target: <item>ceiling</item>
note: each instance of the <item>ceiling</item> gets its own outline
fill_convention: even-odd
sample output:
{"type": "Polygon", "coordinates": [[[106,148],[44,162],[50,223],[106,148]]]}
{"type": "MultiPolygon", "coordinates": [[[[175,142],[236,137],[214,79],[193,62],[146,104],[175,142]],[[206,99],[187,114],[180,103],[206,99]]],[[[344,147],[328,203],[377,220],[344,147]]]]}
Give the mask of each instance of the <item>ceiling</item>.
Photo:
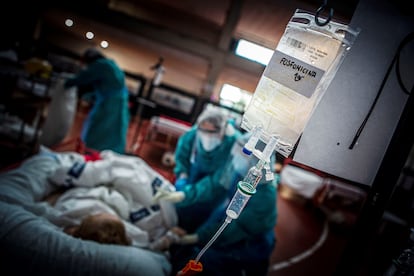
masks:
{"type": "MultiPolygon", "coordinates": [[[[182,0],[178,1],[164,0],[94,0],[85,2],[77,0],[69,1],[62,0],[60,6],[74,10],[92,19],[117,25],[123,24],[130,24],[135,21],[132,25],[140,23],[150,25],[155,28],[171,31],[185,37],[206,42],[212,44],[219,44],[221,40],[229,40],[229,36],[236,38],[242,37],[273,49],[277,43],[275,39],[283,33],[287,22],[297,8],[308,10],[314,13],[324,1],[310,0],[212,0],[207,1],[193,0],[182,0]]],[[[349,21],[357,4],[357,0],[343,2],[338,0],[332,1],[327,4],[334,9],[334,18],[345,23],[349,21]]]]}
{"type": "MultiPolygon", "coordinates": [[[[248,91],[253,91],[263,71],[263,66],[235,56],[231,51],[235,41],[241,37],[269,48],[274,49],[283,33],[286,25],[296,9],[303,9],[314,13],[324,1],[308,0],[216,0],[203,1],[199,0],[182,0],[178,1],[164,0],[62,0],[55,4],[46,3],[27,8],[37,10],[41,20],[35,31],[36,35],[77,53],[81,53],[86,46],[93,46],[94,42],[86,42],[83,34],[88,30],[94,30],[97,39],[101,38],[110,41],[110,47],[105,50],[108,55],[116,59],[124,69],[150,78],[153,73],[149,68],[157,61],[160,56],[164,57],[166,69],[165,81],[186,90],[199,94],[208,96],[224,82],[230,82],[248,91]],[[75,27],[70,29],[64,26],[63,22],[66,17],[75,18],[75,27]]],[[[327,4],[334,9],[334,20],[345,23],[349,22],[357,4],[357,0],[348,1],[332,0],[327,4]]],[[[322,11],[321,16],[326,15],[328,8],[322,11]]]]}

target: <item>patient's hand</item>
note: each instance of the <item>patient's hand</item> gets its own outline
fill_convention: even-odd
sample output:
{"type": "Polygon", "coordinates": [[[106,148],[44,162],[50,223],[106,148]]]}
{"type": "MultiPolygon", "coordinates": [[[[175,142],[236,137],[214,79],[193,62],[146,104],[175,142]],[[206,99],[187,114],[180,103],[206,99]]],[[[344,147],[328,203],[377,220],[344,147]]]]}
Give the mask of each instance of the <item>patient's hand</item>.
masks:
{"type": "Polygon", "coordinates": [[[197,243],[199,239],[198,234],[194,234],[196,233],[192,234],[189,234],[182,236],[178,242],[179,244],[186,245],[193,244],[197,243]]]}
{"type": "Polygon", "coordinates": [[[171,232],[175,234],[176,235],[176,239],[174,239],[173,243],[181,244],[183,245],[194,244],[198,242],[199,238],[198,239],[198,234],[194,233],[195,234],[188,234],[187,231],[179,227],[174,227],[168,232],[171,232]]]}
{"type": "Polygon", "coordinates": [[[187,232],[183,229],[178,227],[173,227],[173,228],[169,230],[166,234],[159,239],[153,242],[149,246],[151,250],[159,251],[163,251],[168,250],[171,245],[175,243],[179,243],[181,237],[185,235],[186,233],[187,232]]]}
{"type": "Polygon", "coordinates": [[[184,230],[184,229],[177,226],[173,227],[168,231],[170,231],[180,237],[181,237],[187,234],[186,230],[184,230]]]}

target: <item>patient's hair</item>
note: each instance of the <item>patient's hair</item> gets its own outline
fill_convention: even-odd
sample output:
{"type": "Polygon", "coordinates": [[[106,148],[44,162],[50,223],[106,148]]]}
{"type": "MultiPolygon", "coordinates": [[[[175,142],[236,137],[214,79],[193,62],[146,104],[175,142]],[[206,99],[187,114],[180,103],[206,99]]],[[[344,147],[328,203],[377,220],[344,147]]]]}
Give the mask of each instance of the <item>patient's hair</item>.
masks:
{"type": "Polygon", "coordinates": [[[99,213],[101,214],[90,215],[83,219],[79,227],[73,232],[73,236],[76,237],[87,240],[92,240],[101,243],[107,244],[130,245],[131,242],[126,235],[125,227],[123,223],[117,216],[107,213],[99,213]]]}

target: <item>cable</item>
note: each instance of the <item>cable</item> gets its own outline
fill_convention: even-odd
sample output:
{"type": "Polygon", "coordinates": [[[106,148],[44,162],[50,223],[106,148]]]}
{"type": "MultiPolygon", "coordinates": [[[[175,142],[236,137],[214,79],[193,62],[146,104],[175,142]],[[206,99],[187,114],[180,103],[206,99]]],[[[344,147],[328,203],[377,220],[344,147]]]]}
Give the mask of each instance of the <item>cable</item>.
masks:
{"type": "Polygon", "coordinates": [[[324,26],[328,24],[331,20],[333,16],[334,11],[333,8],[330,8],[328,16],[328,18],[323,22],[320,21],[319,18],[320,13],[327,7],[327,0],[324,0],[324,2],[317,10],[315,16],[315,23],[319,26],[324,26]]]}
{"type": "Polygon", "coordinates": [[[225,220],[221,226],[216,232],[215,234],[204,247],[199,253],[196,258],[195,261],[197,263],[199,261],[202,256],[213,243],[225,228],[231,221],[232,219],[227,216],[225,220]]]}
{"type": "Polygon", "coordinates": [[[305,259],[315,253],[323,244],[326,240],[328,235],[329,229],[329,224],[327,220],[326,220],[324,224],[324,227],[322,232],[317,242],[316,242],[308,249],[297,255],[287,259],[287,260],[271,265],[270,270],[271,271],[275,271],[288,267],[305,259]]]}
{"type": "Polygon", "coordinates": [[[396,70],[397,77],[399,84],[405,94],[410,95],[410,91],[406,88],[402,80],[401,74],[400,71],[400,55],[402,50],[404,46],[414,39],[414,31],[406,36],[400,44],[400,45],[397,51],[396,70]]]}
{"type": "Polygon", "coordinates": [[[388,69],[386,74],[383,79],[381,85],[373,102],[368,112],[360,126],[357,131],[349,147],[350,151],[353,149],[361,134],[380,96],[387,80],[395,63],[396,63],[396,71],[398,82],[404,93],[410,95],[410,93],[407,88],[403,84],[400,72],[399,65],[400,53],[407,43],[411,41],[414,37],[414,33],[410,33],[402,40],[394,56],[388,69]]]}

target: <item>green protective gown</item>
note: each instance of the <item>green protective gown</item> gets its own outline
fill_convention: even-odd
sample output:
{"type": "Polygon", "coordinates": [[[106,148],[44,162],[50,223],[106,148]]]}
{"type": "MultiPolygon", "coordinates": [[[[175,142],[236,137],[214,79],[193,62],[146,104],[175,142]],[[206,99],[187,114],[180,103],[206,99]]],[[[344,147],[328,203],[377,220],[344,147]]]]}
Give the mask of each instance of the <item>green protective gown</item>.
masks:
{"type": "Polygon", "coordinates": [[[88,65],[85,69],[81,71],[74,77],[65,81],[65,87],[76,86],[92,85],[93,89],[94,99],[93,106],[86,119],[83,125],[81,136],[82,140],[88,148],[101,151],[107,149],[120,153],[124,153],[126,148],[127,134],[129,124],[128,91],[125,82],[125,74],[112,59],[105,58],[101,58],[88,65]]]}
{"type": "MultiPolygon", "coordinates": [[[[236,274],[236,271],[247,271],[245,275],[258,275],[262,276],[267,275],[271,255],[276,245],[275,228],[277,216],[276,203],[276,186],[272,182],[267,184],[258,184],[256,193],[250,199],[238,218],[231,221],[201,258],[202,263],[205,268],[206,275],[244,275],[241,273],[236,274]]],[[[197,230],[199,241],[196,247],[196,252],[199,252],[212,238],[224,221],[226,206],[223,206],[222,210],[216,214],[197,230]]]]}
{"type": "Polygon", "coordinates": [[[222,142],[217,148],[211,151],[207,152],[202,148],[200,141],[197,140],[197,126],[193,126],[190,130],[183,134],[178,140],[175,152],[175,163],[174,172],[177,176],[184,172],[189,176],[188,183],[194,183],[207,175],[211,175],[222,168],[230,155],[231,148],[236,140],[241,134],[239,131],[235,130],[233,134],[229,135],[224,135],[222,142]]]}
{"type": "MultiPolygon", "coordinates": [[[[273,230],[276,224],[277,214],[277,205],[276,207],[277,194],[276,187],[278,178],[276,177],[271,180],[266,180],[266,170],[262,169],[263,176],[256,188],[256,193],[252,195],[238,218],[232,221],[221,234],[215,244],[221,247],[228,247],[240,241],[246,241],[269,230],[273,230]]],[[[251,156],[243,171],[242,176],[234,167],[235,162],[239,161],[244,157],[238,156],[242,154],[234,154],[233,161],[230,165],[230,169],[225,176],[220,178],[219,182],[227,182],[231,183],[226,194],[229,202],[235,193],[238,181],[243,179],[247,173],[247,169],[256,164],[258,160],[255,156],[251,156]]],[[[207,243],[222,224],[226,216],[224,210],[229,205],[227,204],[223,207],[219,207],[217,211],[213,214],[211,219],[198,228],[196,232],[199,236],[200,243],[207,243]]],[[[269,167],[274,169],[275,161],[275,157],[271,156],[269,167]]],[[[220,186],[224,187],[225,183],[220,183],[220,186]]]]}
{"type": "MultiPolygon", "coordinates": [[[[252,195],[237,219],[233,219],[224,229],[200,259],[206,275],[241,275],[247,273],[246,275],[267,275],[270,257],[276,244],[276,239],[274,230],[277,220],[277,177],[272,180],[265,180],[265,169],[262,170],[263,176],[256,188],[256,193],[252,195]]],[[[173,267],[181,268],[187,260],[199,254],[201,250],[213,237],[223,224],[226,217],[226,210],[230,201],[235,193],[237,182],[245,176],[248,168],[257,163],[258,159],[253,157],[245,166],[245,170],[238,172],[234,164],[242,158],[236,154],[226,167],[224,175],[210,183],[215,187],[204,192],[227,197],[227,201],[217,206],[208,219],[194,231],[198,236],[198,242],[194,245],[180,247],[173,252],[172,259],[173,267]],[[230,187],[226,187],[226,183],[231,183],[230,187]]],[[[271,158],[270,168],[274,168],[275,157],[271,158]]]]}
{"type": "Polygon", "coordinates": [[[189,231],[193,231],[207,219],[213,209],[218,205],[222,203],[225,198],[226,190],[220,185],[218,180],[229,158],[232,147],[237,138],[241,135],[239,131],[235,131],[234,134],[224,136],[221,144],[215,149],[209,152],[204,151],[200,142],[197,138],[197,128],[194,127],[179,138],[175,154],[176,160],[176,165],[174,171],[177,175],[184,172],[188,174],[188,184],[184,186],[185,199],[181,202],[176,204],[176,207],[180,222],[180,226],[189,231]],[[192,154],[194,162],[190,162],[192,154]]]}
{"type": "MultiPolygon", "coordinates": [[[[248,240],[257,235],[265,232],[274,228],[276,224],[277,215],[276,200],[276,184],[272,182],[267,184],[259,184],[257,187],[256,192],[250,199],[238,218],[232,221],[221,234],[216,241],[215,244],[221,247],[231,247],[231,245],[240,242],[238,241],[248,240]]],[[[201,244],[205,244],[212,238],[214,234],[222,224],[225,217],[224,211],[215,221],[210,221],[196,230],[201,244]]]]}

